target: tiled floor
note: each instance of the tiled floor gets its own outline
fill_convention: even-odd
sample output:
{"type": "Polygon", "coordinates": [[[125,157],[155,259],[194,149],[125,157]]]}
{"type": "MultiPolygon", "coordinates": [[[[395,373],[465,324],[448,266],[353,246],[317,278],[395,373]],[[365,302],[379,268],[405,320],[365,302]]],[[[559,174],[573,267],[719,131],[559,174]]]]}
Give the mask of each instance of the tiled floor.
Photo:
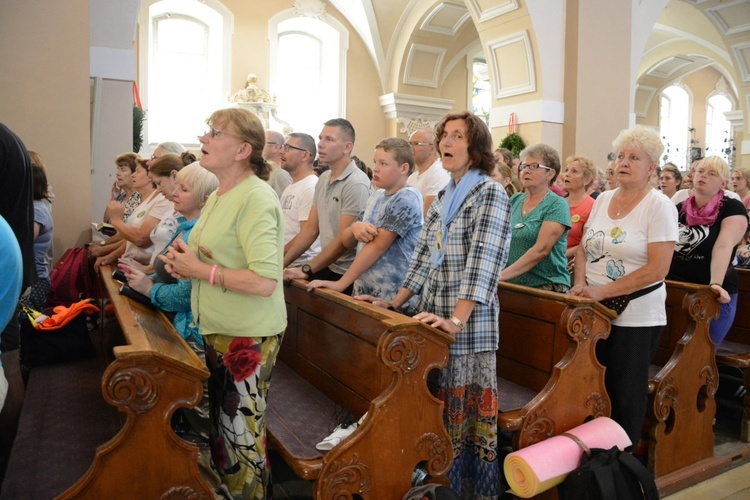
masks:
{"type": "Polygon", "coordinates": [[[663,500],[693,500],[700,499],[723,500],[746,500],[750,499],[750,464],[746,464],[720,475],[664,498],[663,500]]]}
{"type": "MultiPolygon", "coordinates": [[[[750,500],[750,463],[749,463],[676,493],[663,498],[662,500],[699,500],[703,499],[718,500],[750,500]]],[[[313,498],[309,482],[298,479],[290,469],[276,456],[271,454],[274,474],[274,498],[290,500],[308,500],[313,498]]]]}

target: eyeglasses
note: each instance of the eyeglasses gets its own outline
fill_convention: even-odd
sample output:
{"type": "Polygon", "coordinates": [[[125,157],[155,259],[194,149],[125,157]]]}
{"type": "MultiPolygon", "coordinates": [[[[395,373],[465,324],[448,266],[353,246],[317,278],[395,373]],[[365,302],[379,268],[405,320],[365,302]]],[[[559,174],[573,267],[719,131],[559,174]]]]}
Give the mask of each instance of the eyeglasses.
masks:
{"type": "Polygon", "coordinates": [[[426,142],[422,142],[410,141],[409,143],[412,147],[427,146],[431,146],[432,144],[433,143],[426,142]]]}
{"type": "Polygon", "coordinates": [[[287,143],[283,147],[284,152],[289,152],[291,148],[292,149],[304,152],[308,152],[307,150],[299,147],[297,147],[287,143]]]}
{"type": "Polygon", "coordinates": [[[211,138],[215,138],[216,136],[223,135],[236,138],[240,140],[244,139],[240,137],[239,136],[228,133],[224,131],[213,128],[211,128],[205,132],[204,133],[201,137],[210,134],[211,138]]]}
{"type": "Polygon", "coordinates": [[[521,171],[527,168],[533,171],[535,171],[539,169],[539,168],[543,168],[547,170],[551,170],[553,169],[549,167],[541,164],[535,163],[525,164],[527,163],[523,163],[519,164],[519,171],[521,171]]]}
{"type": "Polygon", "coordinates": [[[270,145],[274,145],[278,144],[277,142],[269,141],[268,140],[265,144],[266,146],[270,145]]]}

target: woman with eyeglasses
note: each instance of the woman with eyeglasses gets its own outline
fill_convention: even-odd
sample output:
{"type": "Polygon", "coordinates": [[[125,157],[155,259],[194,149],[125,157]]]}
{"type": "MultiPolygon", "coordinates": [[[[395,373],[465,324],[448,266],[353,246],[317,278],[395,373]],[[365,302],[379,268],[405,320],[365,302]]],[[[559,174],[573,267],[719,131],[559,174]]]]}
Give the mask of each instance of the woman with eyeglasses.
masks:
{"type": "Polygon", "coordinates": [[[502,271],[500,280],[536,288],[563,293],[567,292],[570,287],[570,277],[567,267],[566,249],[567,245],[567,234],[571,227],[571,218],[568,204],[565,199],[555,194],[550,188],[560,170],[559,155],[555,149],[545,144],[537,144],[525,148],[520,154],[519,174],[525,192],[515,194],[511,199],[511,239],[507,266],[502,271]]]}
{"type": "Polygon", "coordinates": [[[678,234],[676,209],[671,201],[649,185],[649,181],[656,169],[664,148],[657,130],[642,125],[621,132],[612,143],[615,152],[617,189],[603,192],[597,199],[584,229],[584,234],[575,257],[574,285],[570,293],[599,301],[628,295],[630,302],[613,322],[609,337],[597,344],[597,359],[606,367],[605,382],[612,406],[612,418],[623,427],[635,447],[638,443],[646,414],[648,390],[648,371],[666,321],[664,278],[667,274],[678,234]]]}
{"type": "Polygon", "coordinates": [[[215,111],[207,121],[210,129],[200,137],[202,156],[200,164],[218,177],[218,189],[210,195],[186,244],[177,238],[162,258],[168,271],[178,278],[190,278],[192,282],[192,310],[205,344],[206,360],[211,373],[209,399],[211,418],[210,444],[214,465],[233,498],[266,499],[270,494],[270,470],[267,466],[265,411],[271,373],[287,322],[282,282],[283,264],[283,216],[278,196],[269,184],[270,166],[262,157],[266,134],[259,119],[250,111],[240,108],[228,108],[215,111]]]}
{"type": "Polygon", "coordinates": [[[507,257],[507,242],[509,234],[509,205],[504,188],[488,176],[495,166],[490,132],[481,118],[468,112],[444,116],[436,127],[436,146],[441,155],[443,166],[451,175],[451,180],[431,204],[413,254],[404,284],[391,303],[368,295],[355,297],[382,306],[399,309],[414,295],[419,295],[416,319],[455,336],[447,365],[440,373],[438,384],[438,398],[444,402],[444,424],[453,446],[453,465],[448,474],[452,488],[463,498],[497,498],[500,494],[500,466],[497,455],[497,405],[496,352],[499,340],[497,280],[507,257]]]}

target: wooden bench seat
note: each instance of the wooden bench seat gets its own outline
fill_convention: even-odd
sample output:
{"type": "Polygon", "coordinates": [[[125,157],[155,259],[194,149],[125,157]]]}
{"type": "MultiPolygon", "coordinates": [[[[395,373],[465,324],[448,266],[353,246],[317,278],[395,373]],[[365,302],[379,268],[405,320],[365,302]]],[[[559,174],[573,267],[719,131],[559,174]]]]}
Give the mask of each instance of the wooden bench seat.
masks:
{"type": "Polygon", "coordinates": [[[3,498],[73,498],[213,498],[213,492],[200,475],[198,468],[198,448],[176,436],[171,427],[171,417],[178,407],[192,408],[199,402],[202,392],[201,380],[207,378],[208,370],[160,312],[119,295],[119,285],[110,278],[111,270],[103,266],[102,277],[122,330],[122,343],[113,347],[109,364],[97,358],[83,362],[35,368],[31,370],[18,434],[11,456],[2,494],[3,498]],[[37,487],[33,481],[44,483],[50,476],[60,475],[61,466],[65,466],[65,476],[55,483],[59,489],[41,496],[29,495],[29,489],[37,487]]]}
{"type": "Polygon", "coordinates": [[[442,481],[452,462],[452,448],[442,422],[442,403],[432,396],[427,387],[427,377],[430,370],[443,368],[447,361],[450,336],[406,316],[356,301],[342,294],[324,289],[306,292],[305,281],[295,280],[285,290],[288,313],[288,326],[271,380],[266,416],[269,442],[298,476],[312,481],[315,498],[401,498],[411,485],[411,474],[418,465],[423,464],[435,481],[442,481]],[[328,452],[317,451],[315,445],[331,433],[345,411],[356,421],[367,411],[367,416],[357,430],[328,452]]]}
{"type": "Polygon", "coordinates": [[[716,408],[714,396],[718,387],[718,373],[714,356],[714,345],[710,338],[709,329],[710,321],[718,316],[719,306],[712,291],[706,286],[671,281],[667,281],[667,325],[663,331],[653,364],[661,367],[649,382],[649,445],[648,464],[651,471],[657,478],[690,466],[714,455],[714,432],[712,427],[716,408]]]}
{"type": "Polygon", "coordinates": [[[513,449],[520,449],[566,431],[598,416],[610,416],[611,406],[604,385],[603,368],[596,359],[595,348],[596,342],[608,336],[614,313],[591,299],[545,291],[501,282],[498,287],[500,307],[500,342],[496,353],[498,377],[498,396],[499,402],[498,427],[513,434],[513,449]]]}
{"type": "MultiPolygon", "coordinates": [[[[738,268],[737,271],[739,279],[737,312],[732,326],[725,339],[719,347],[716,353],[716,360],[718,364],[740,368],[743,372],[743,383],[746,388],[750,388],[750,313],[750,269],[738,268]]],[[[744,406],[740,432],[741,440],[745,442],[750,442],[750,393],[744,397],[744,406]]]]}

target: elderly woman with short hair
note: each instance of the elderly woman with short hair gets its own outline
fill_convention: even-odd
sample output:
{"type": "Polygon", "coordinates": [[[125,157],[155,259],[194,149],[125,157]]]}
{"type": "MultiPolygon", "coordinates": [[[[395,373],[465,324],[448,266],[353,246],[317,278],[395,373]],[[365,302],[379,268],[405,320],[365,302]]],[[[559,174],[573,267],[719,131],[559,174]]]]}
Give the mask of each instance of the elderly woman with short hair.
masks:
{"type": "Polygon", "coordinates": [[[558,153],[554,148],[544,144],[537,144],[525,148],[520,154],[519,175],[525,191],[511,196],[511,228],[512,234],[508,259],[508,264],[501,273],[500,280],[527,286],[563,293],[567,292],[570,286],[570,275],[567,269],[566,248],[567,234],[571,226],[571,219],[568,204],[565,199],[553,193],[550,188],[560,171],[561,166],[558,153]]]}
{"type": "Polygon", "coordinates": [[[671,201],[649,185],[649,180],[656,169],[664,147],[656,130],[644,125],[621,131],[613,143],[616,158],[615,174],[618,188],[601,194],[596,200],[577,251],[572,294],[600,300],[629,296],[630,302],[613,322],[609,338],[597,344],[597,358],[606,367],[605,384],[612,403],[612,418],[622,426],[635,446],[638,442],[646,414],[649,364],[655,354],[666,319],[664,279],[668,271],[678,231],[676,209],[671,201]]]}

